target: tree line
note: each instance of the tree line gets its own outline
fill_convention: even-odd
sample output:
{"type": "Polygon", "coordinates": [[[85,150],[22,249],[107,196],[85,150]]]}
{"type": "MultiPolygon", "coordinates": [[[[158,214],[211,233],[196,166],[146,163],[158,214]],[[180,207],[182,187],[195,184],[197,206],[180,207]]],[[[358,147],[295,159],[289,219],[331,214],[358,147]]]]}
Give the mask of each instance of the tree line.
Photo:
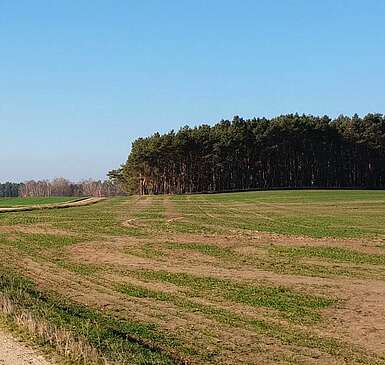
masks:
{"type": "Polygon", "coordinates": [[[178,194],[200,192],[221,192],[239,190],[282,188],[385,188],[385,117],[381,114],[369,114],[363,117],[356,115],[350,117],[342,115],[334,119],[324,116],[289,114],[270,119],[264,118],[243,119],[235,116],[233,120],[223,120],[213,126],[203,125],[192,128],[186,126],[177,131],[162,134],[158,133],[146,138],[140,138],[133,142],[127,161],[118,169],[110,171],[109,175],[112,180],[120,183],[128,192],[143,194],[178,194]]]}
{"type": "Polygon", "coordinates": [[[37,197],[60,196],[93,196],[97,197],[108,196],[122,195],[124,192],[118,183],[113,182],[109,180],[103,181],[85,180],[81,182],[74,183],[64,178],[56,178],[51,181],[47,180],[32,180],[21,183],[12,183],[8,182],[1,184],[0,182],[0,197],[37,197]]]}
{"type": "Polygon", "coordinates": [[[0,198],[7,197],[17,197],[19,196],[20,184],[18,183],[7,182],[3,183],[0,183],[0,198]]]}

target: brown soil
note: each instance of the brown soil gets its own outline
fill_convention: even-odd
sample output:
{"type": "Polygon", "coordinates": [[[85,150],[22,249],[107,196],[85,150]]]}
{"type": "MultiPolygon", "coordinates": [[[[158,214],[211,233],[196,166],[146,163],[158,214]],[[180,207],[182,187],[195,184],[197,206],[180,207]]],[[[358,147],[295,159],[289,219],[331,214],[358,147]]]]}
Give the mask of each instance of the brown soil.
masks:
{"type": "Polygon", "coordinates": [[[165,218],[168,224],[169,223],[174,223],[172,222],[183,220],[184,218],[175,208],[175,207],[172,201],[168,196],[167,198],[163,199],[163,203],[165,208],[165,218]]]}
{"type": "Polygon", "coordinates": [[[0,233],[17,234],[17,233],[30,234],[37,234],[62,235],[72,235],[72,233],[68,231],[61,229],[54,228],[47,225],[32,225],[28,226],[24,225],[14,225],[12,226],[0,226],[0,233]]]}
{"type": "MultiPolygon", "coordinates": [[[[249,266],[229,268],[215,265],[216,258],[208,257],[196,252],[191,252],[187,255],[181,250],[174,250],[171,256],[162,259],[139,257],[125,253],[126,247],[139,247],[149,239],[126,237],[96,244],[90,243],[72,246],[69,250],[74,261],[81,262],[86,262],[125,271],[144,269],[151,270],[163,270],[174,273],[188,273],[199,276],[205,276],[250,282],[256,285],[269,285],[286,286],[304,292],[338,298],[338,303],[323,312],[324,322],[315,329],[321,334],[338,338],[348,343],[352,343],[375,353],[385,355],[385,281],[371,279],[366,281],[354,278],[325,278],[294,275],[283,275],[256,269],[249,266]]],[[[281,245],[308,245],[341,246],[369,253],[379,253],[378,249],[371,243],[355,240],[316,239],[301,237],[288,237],[263,233],[259,233],[248,237],[231,236],[189,235],[184,235],[161,237],[152,240],[152,244],[165,242],[192,243],[190,242],[208,243],[226,247],[256,248],[260,245],[272,244],[281,245]]],[[[172,292],[177,289],[171,285],[161,284],[157,287],[149,284],[145,285],[150,289],[172,292]]],[[[251,313],[252,309],[244,307],[244,311],[251,313]]],[[[132,279],[125,279],[133,283],[132,279]]]]}

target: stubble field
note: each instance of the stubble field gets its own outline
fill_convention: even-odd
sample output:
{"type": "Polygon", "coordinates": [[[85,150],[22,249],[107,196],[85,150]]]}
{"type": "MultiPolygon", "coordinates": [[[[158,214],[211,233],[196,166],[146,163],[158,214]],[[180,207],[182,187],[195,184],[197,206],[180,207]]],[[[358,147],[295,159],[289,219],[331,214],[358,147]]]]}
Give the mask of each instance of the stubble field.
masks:
{"type": "Polygon", "coordinates": [[[59,362],[75,363],[148,364],[385,364],[385,191],[274,191],[209,195],[128,197],[107,199],[91,206],[0,214],[0,298],[1,324],[27,340],[39,345],[59,362]]]}

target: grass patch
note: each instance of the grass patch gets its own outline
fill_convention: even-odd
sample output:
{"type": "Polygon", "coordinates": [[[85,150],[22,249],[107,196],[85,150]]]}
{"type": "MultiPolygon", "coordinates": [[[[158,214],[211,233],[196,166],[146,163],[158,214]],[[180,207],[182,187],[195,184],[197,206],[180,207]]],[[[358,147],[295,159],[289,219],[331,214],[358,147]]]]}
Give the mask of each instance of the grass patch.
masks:
{"type": "Polygon", "coordinates": [[[137,298],[144,298],[153,299],[161,301],[168,301],[172,298],[169,294],[162,292],[156,291],[141,287],[124,283],[126,284],[120,284],[116,285],[115,289],[124,294],[137,298]]]}
{"type": "Polygon", "coordinates": [[[53,196],[51,197],[29,197],[23,198],[19,197],[11,198],[0,198],[0,207],[4,207],[25,206],[34,205],[51,204],[55,204],[67,202],[76,200],[81,198],[71,197],[59,197],[53,196]]]}
{"type": "Polygon", "coordinates": [[[124,251],[125,253],[139,257],[156,259],[156,258],[160,259],[159,258],[167,256],[167,254],[153,245],[148,243],[147,243],[140,246],[138,246],[134,248],[130,248],[124,251]]]}
{"type": "Polygon", "coordinates": [[[293,247],[275,246],[271,251],[276,254],[281,255],[292,257],[313,257],[322,258],[335,261],[359,264],[381,265],[385,265],[385,255],[370,254],[352,250],[336,247],[319,247],[309,246],[293,247]]]}
{"type": "Polygon", "coordinates": [[[139,236],[143,234],[141,228],[131,227],[124,227],[119,217],[124,208],[121,204],[126,199],[118,197],[99,202],[98,204],[87,206],[67,208],[68,209],[55,209],[40,211],[5,213],[0,214],[0,225],[6,226],[19,225],[31,226],[41,224],[47,225],[74,233],[78,236],[100,239],[100,235],[118,236],[125,235],[139,236]]]}
{"type": "Polygon", "coordinates": [[[98,272],[101,271],[101,268],[97,266],[88,264],[76,263],[72,262],[67,259],[58,258],[53,261],[60,267],[67,270],[77,274],[79,274],[83,276],[92,276],[98,272]]]}
{"type": "Polygon", "coordinates": [[[149,364],[174,364],[180,361],[167,354],[165,346],[177,346],[178,342],[158,331],[155,324],[116,319],[111,315],[99,312],[90,308],[68,302],[56,296],[49,295],[38,290],[33,283],[13,273],[2,270],[0,277],[0,290],[10,303],[17,308],[11,315],[3,310],[3,315],[8,315],[8,319],[16,321],[17,314],[26,311],[35,321],[44,320],[52,327],[67,331],[74,337],[83,339],[102,356],[104,356],[113,361],[140,365],[149,364]]]}
{"type": "Polygon", "coordinates": [[[210,256],[214,257],[227,258],[232,258],[235,254],[232,249],[227,248],[223,248],[216,246],[207,244],[197,243],[166,243],[166,247],[170,249],[189,250],[201,253],[210,256]]]}
{"type": "Polygon", "coordinates": [[[334,303],[333,299],[326,298],[308,295],[296,292],[287,288],[281,287],[254,286],[238,283],[228,280],[209,277],[201,277],[185,273],[172,273],[164,271],[151,271],[139,270],[134,274],[143,279],[165,282],[181,287],[190,289],[193,296],[201,296],[215,298],[221,298],[225,300],[257,307],[263,307],[275,309],[279,311],[292,320],[299,321],[305,318],[316,320],[320,319],[319,314],[314,310],[325,308],[334,303]]]}
{"type": "Polygon", "coordinates": [[[178,214],[189,216],[190,223],[195,225],[194,231],[198,233],[208,229],[221,233],[234,230],[263,231],[291,235],[296,235],[316,237],[332,237],[341,238],[370,236],[375,237],[385,237],[385,191],[369,191],[351,190],[347,191],[335,190],[300,190],[296,191],[268,191],[204,195],[180,196],[171,197],[178,214]]]}
{"type": "Polygon", "coordinates": [[[236,314],[228,310],[210,305],[201,304],[179,296],[146,289],[142,287],[129,285],[127,290],[126,284],[116,286],[116,290],[133,297],[142,298],[146,298],[170,302],[187,312],[198,313],[206,317],[214,320],[227,326],[249,329],[260,335],[266,336],[278,340],[282,344],[294,347],[292,351],[299,347],[310,349],[318,349],[330,355],[346,360],[356,362],[363,364],[382,364],[382,360],[370,358],[364,354],[358,349],[332,338],[321,337],[302,330],[295,329],[269,321],[256,319],[243,315],[236,314]]]}
{"type": "Polygon", "coordinates": [[[27,253],[32,254],[37,253],[41,253],[41,250],[58,249],[75,244],[82,242],[84,239],[83,237],[65,236],[61,236],[49,234],[26,234],[18,233],[10,237],[10,235],[4,240],[0,239],[0,244],[3,244],[15,247],[21,251],[27,253]]]}

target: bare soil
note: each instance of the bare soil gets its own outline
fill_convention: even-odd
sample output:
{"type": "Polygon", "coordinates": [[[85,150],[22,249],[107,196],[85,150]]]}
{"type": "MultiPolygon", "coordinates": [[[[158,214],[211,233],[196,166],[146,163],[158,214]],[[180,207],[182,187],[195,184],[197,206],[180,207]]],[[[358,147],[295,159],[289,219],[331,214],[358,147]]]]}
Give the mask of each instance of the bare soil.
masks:
{"type": "Polygon", "coordinates": [[[38,353],[34,350],[29,348],[25,345],[17,341],[10,335],[0,331],[0,365],[52,365],[52,362],[49,362],[45,359],[38,353]]]}
{"type": "MultiPolygon", "coordinates": [[[[124,270],[136,270],[141,269],[154,270],[162,270],[173,273],[187,273],[200,276],[208,276],[217,278],[248,282],[258,284],[282,285],[305,292],[328,296],[332,295],[339,298],[339,303],[331,308],[323,311],[324,325],[316,330],[322,335],[334,336],[383,356],[385,351],[385,282],[381,280],[364,280],[348,277],[335,277],[327,278],[280,274],[269,271],[260,270],[247,265],[242,268],[213,265],[217,259],[195,252],[190,252],[187,256],[183,250],[177,251],[171,251],[170,255],[162,260],[158,258],[146,258],[128,254],[124,250],[129,247],[142,245],[147,240],[131,237],[122,237],[105,242],[80,244],[72,246],[68,250],[74,261],[79,262],[86,262],[102,266],[107,265],[124,270]]],[[[380,250],[367,241],[353,240],[316,239],[305,237],[294,237],[264,233],[257,233],[251,237],[227,236],[192,235],[188,234],[153,238],[151,242],[177,242],[181,243],[202,242],[233,248],[240,251],[244,248],[257,249],[259,245],[270,244],[284,246],[311,245],[309,246],[344,247],[362,252],[378,254],[380,250]]],[[[162,291],[173,292],[173,285],[163,285],[162,291]]],[[[142,283],[141,286],[153,289],[160,289],[150,285],[142,283]]],[[[132,281],[122,276],[119,281],[132,281]]],[[[254,316],[258,314],[254,307],[254,316]]],[[[342,267],[345,263],[337,264],[342,267]]],[[[118,276],[113,279],[118,280],[118,276]]]]}

